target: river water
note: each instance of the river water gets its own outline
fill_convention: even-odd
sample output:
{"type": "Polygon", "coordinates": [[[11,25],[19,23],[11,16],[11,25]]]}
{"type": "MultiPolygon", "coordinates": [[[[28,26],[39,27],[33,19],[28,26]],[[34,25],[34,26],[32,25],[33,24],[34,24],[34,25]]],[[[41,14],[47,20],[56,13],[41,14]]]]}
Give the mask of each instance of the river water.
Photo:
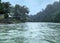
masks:
{"type": "Polygon", "coordinates": [[[26,22],[28,23],[24,23],[14,24],[0,24],[0,43],[60,43],[60,23],[47,23],[37,22],[39,23],[35,22],[31,23],[33,22],[26,22]]]}

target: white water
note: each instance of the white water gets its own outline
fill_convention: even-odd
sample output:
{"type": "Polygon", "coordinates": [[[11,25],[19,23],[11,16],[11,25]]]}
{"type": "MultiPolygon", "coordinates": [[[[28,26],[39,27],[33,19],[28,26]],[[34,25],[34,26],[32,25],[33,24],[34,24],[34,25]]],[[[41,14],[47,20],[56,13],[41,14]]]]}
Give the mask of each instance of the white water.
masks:
{"type": "Polygon", "coordinates": [[[0,43],[60,43],[60,23],[39,23],[41,22],[35,23],[29,22],[27,23],[23,23],[15,24],[1,25],[0,23],[0,43]]]}

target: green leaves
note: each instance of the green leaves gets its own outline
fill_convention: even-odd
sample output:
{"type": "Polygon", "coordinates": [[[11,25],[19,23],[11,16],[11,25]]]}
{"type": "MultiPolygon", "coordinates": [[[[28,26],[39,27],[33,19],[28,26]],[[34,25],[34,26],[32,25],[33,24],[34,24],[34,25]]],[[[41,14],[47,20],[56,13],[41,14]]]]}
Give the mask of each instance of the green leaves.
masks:
{"type": "Polygon", "coordinates": [[[15,5],[14,10],[15,8],[14,13],[15,20],[16,19],[22,21],[26,21],[27,17],[26,19],[28,12],[29,14],[29,11],[27,7],[18,5],[15,5]]]}

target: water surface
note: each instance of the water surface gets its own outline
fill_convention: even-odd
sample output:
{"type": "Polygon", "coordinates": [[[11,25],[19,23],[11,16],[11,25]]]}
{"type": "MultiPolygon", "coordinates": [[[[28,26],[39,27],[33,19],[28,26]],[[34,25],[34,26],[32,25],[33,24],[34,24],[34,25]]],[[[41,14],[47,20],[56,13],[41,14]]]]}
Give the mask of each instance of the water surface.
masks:
{"type": "Polygon", "coordinates": [[[6,24],[8,25],[4,24],[0,24],[0,43],[60,43],[60,23],[47,23],[37,22],[39,23],[35,22],[33,23],[31,22],[28,22],[26,23],[13,24],[6,24]]]}

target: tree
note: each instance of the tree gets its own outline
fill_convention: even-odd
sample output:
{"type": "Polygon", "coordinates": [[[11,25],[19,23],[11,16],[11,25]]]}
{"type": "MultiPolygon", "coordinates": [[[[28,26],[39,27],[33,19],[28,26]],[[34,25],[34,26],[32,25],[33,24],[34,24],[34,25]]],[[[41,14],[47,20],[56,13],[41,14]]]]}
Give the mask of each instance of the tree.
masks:
{"type": "Polygon", "coordinates": [[[56,14],[54,15],[56,15],[54,19],[55,22],[60,22],[60,12],[56,12],[56,14]]]}
{"type": "Polygon", "coordinates": [[[15,19],[22,21],[26,21],[27,14],[29,13],[28,8],[24,6],[16,5],[15,6],[14,15],[15,19]]]}
{"type": "Polygon", "coordinates": [[[5,14],[4,17],[7,18],[8,18],[8,13],[10,13],[10,3],[8,2],[4,2],[2,3],[3,9],[3,13],[5,14]]]}
{"type": "Polygon", "coordinates": [[[8,2],[2,2],[1,4],[1,0],[0,1],[0,14],[4,14],[4,17],[7,18],[8,18],[8,14],[10,11],[10,3],[8,2]]]}
{"type": "Polygon", "coordinates": [[[0,1],[0,14],[3,14],[4,12],[4,8],[2,2],[1,4],[1,0],[0,1]]]}

